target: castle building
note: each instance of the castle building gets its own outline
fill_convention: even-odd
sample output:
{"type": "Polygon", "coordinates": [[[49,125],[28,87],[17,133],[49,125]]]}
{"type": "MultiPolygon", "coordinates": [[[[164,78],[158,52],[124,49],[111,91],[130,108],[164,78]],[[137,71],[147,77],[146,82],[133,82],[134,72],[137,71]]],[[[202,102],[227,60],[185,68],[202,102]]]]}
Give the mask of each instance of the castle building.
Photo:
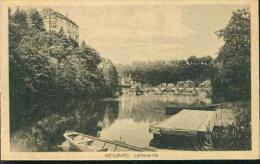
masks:
{"type": "Polygon", "coordinates": [[[67,15],[65,16],[62,14],[49,8],[43,8],[41,12],[42,18],[43,16],[44,26],[47,32],[48,31],[53,31],[58,32],[62,29],[67,37],[70,37],[77,42],[79,41],[79,26],[74,22],[70,19],[69,19],[67,15]]]}

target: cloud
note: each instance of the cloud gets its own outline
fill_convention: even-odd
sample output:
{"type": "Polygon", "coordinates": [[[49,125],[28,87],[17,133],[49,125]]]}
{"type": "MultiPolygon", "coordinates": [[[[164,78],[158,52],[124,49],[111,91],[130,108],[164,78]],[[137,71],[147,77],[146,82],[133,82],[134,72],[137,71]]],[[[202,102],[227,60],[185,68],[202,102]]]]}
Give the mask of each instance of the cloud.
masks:
{"type": "Polygon", "coordinates": [[[84,40],[90,45],[99,51],[102,56],[109,58],[116,63],[130,63],[136,60],[182,59],[184,59],[192,55],[202,56],[207,55],[215,56],[219,48],[223,41],[218,39],[214,32],[224,27],[230,18],[233,9],[237,8],[237,6],[227,5],[206,5],[178,6],[170,5],[166,6],[160,5],[140,6],[111,6],[106,6],[59,7],[55,8],[63,13],[68,13],[70,18],[76,22],[80,28],[80,40],[84,40]]]}
{"type": "Polygon", "coordinates": [[[89,8],[88,9],[88,13],[89,17],[85,18],[86,25],[83,26],[84,29],[91,29],[91,33],[87,36],[92,38],[90,39],[110,39],[124,41],[128,41],[133,38],[137,41],[142,41],[147,42],[148,39],[157,40],[164,37],[173,37],[178,38],[187,36],[192,33],[192,29],[190,29],[186,26],[182,24],[181,19],[181,13],[180,9],[170,8],[166,8],[162,6],[150,7],[123,7],[113,8],[113,12],[110,8],[105,8],[108,10],[101,12],[98,18],[90,15],[95,15],[101,11],[89,8]]]}

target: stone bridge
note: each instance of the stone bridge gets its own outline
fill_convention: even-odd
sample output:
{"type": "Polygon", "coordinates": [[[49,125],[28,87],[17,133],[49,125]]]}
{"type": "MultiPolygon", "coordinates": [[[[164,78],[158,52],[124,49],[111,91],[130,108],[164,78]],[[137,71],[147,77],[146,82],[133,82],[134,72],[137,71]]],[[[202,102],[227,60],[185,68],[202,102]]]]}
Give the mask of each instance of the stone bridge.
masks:
{"type": "Polygon", "coordinates": [[[193,94],[204,93],[208,95],[211,95],[211,89],[209,86],[208,88],[202,87],[149,87],[145,88],[140,89],[145,93],[149,93],[162,94],[166,93],[179,94],[193,94]]]}

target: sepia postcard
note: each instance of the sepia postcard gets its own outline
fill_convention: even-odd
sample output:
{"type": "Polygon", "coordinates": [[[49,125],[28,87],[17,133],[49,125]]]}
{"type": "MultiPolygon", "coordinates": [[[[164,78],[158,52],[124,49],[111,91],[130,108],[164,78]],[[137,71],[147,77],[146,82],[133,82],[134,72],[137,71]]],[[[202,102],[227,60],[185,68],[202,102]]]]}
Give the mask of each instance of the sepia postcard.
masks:
{"type": "Polygon", "coordinates": [[[0,4],[1,46],[1,160],[156,160],[209,159],[259,159],[259,13],[257,0],[97,0],[48,0],[44,1],[22,0],[1,0],[0,4]]]}

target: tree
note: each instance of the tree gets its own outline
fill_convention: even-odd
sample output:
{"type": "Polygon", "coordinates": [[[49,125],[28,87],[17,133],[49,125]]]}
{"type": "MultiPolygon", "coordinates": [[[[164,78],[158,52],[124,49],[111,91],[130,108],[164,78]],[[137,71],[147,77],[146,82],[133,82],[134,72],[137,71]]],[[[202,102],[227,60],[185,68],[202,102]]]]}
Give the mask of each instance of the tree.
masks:
{"type": "MultiPolygon", "coordinates": [[[[11,10],[9,10],[9,45],[9,51],[12,52],[15,50],[18,45],[18,44],[21,40],[25,34],[27,30],[28,26],[27,25],[27,19],[26,21],[27,16],[26,12],[24,10],[20,10],[18,7],[12,16],[11,14],[11,10]]],[[[10,53],[12,54],[14,53],[10,53]]]]}
{"type": "Polygon", "coordinates": [[[80,52],[81,57],[85,59],[86,61],[87,70],[88,69],[93,71],[97,70],[98,63],[99,65],[101,61],[101,59],[99,53],[93,48],[89,46],[84,42],[86,41],[83,41],[81,46],[80,48],[81,54],[80,52]]]}
{"type": "Polygon", "coordinates": [[[207,56],[198,58],[196,56],[192,56],[185,60],[175,60],[167,61],[161,60],[157,61],[139,62],[135,62],[131,65],[117,65],[117,68],[121,77],[127,77],[132,76],[133,80],[142,84],[148,84],[154,86],[158,85],[162,83],[176,83],[179,81],[188,80],[188,79],[192,80],[197,83],[207,80],[211,79],[214,71],[213,61],[214,61],[211,57],[207,56]]]}
{"type": "Polygon", "coordinates": [[[31,25],[32,27],[40,31],[44,31],[45,30],[44,28],[44,24],[43,20],[41,16],[37,10],[33,9],[33,11],[32,9],[30,13],[31,25]]]}
{"type": "Polygon", "coordinates": [[[118,78],[118,73],[115,67],[112,62],[108,59],[102,58],[102,62],[100,64],[100,68],[104,76],[105,84],[104,91],[105,89],[105,95],[108,96],[115,96],[115,94],[119,91],[120,91],[119,83],[118,78]]]}
{"type": "Polygon", "coordinates": [[[84,40],[83,39],[81,46],[81,48],[87,48],[87,46],[84,40]]]}
{"type": "Polygon", "coordinates": [[[214,97],[218,99],[222,99],[231,101],[242,100],[250,100],[250,91],[251,87],[250,78],[250,47],[251,43],[250,42],[251,38],[250,33],[250,16],[249,9],[240,9],[234,12],[227,26],[223,29],[217,32],[217,36],[224,39],[224,44],[218,52],[218,56],[216,60],[218,66],[218,70],[213,81],[213,93],[214,97]]]}
{"type": "Polygon", "coordinates": [[[199,61],[197,57],[195,56],[190,56],[188,59],[188,64],[192,65],[196,65],[199,64],[199,61]]]}
{"type": "Polygon", "coordinates": [[[58,33],[60,36],[61,37],[65,36],[65,33],[63,27],[61,27],[58,33]]]}
{"type": "MultiPolygon", "coordinates": [[[[58,33],[54,31],[47,31],[43,30],[43,26],[38,11],[32,11],[29,18],[27,17],[26,12],[18,8],[13,14],[10,9],[8,15],[9,19],[8,30],[9,40],[9,64],[10,108],[10,122],[25,122],[19,118],[28,117],[28,113],[31,114],[37,112],[41,112],[45,113],[49,110],[57,110],[54,108],[50,108],[49,104],[55,104],[62,101],[63,102],[70,99],[79,98],[89,99],[102,98],[106,96],[114,96],[116,91],[113,86],[113,77],[117,78],[114,68],[112,68],[111,84],[107,83],[104,77],[105,75],[97,68],[101,60],[98,52],[85,43],[80,48],[77,42],[71,38],[66,36],[62,28],[58,33]],[[110,88],[109,92],[104,91],[106,88],[110,88]]],[[[10,124],[10,128],[13,129],[17,128],[17,124],[10,124]]]]}
{"type": "Polygon", "coordinates": [[[15,23],[20,26],[22,27],[20,28],[26,28],[28,26],[27,19],[27,15],[25,11],[20,9],[21,8],[17,8],[15,12],[14,13],[11,18],[12,18],[13,23],[15,23]]]}
{"type": "MultiPolygon", "coordinates": [[[[29,108],[24,106],[26,105],[30,106],[40,100],[53,100],[54,98],[63,99],[74,97],[96,97],[113,96],[116,91],[111,89],[108,95],[104,90],[106,86],[105,76],[98,68],[101,58],[96,50],[85,43],[80,47],[78,45],[73,39],[65,36],[63,29],[58,32],[49,32],[42,29],[41,20],[38,11],[33,10],[30,15],[32,22],[29,27],[27,24],[28,19],[26,13],[18,8],[13,14],[9,11],[9,59],[10,91],[11,109],[16,111],[20,109],[25,110],[29,108]]],[[[113,77],[117,78],[115,67],[112,68],[113,77]]]]}

